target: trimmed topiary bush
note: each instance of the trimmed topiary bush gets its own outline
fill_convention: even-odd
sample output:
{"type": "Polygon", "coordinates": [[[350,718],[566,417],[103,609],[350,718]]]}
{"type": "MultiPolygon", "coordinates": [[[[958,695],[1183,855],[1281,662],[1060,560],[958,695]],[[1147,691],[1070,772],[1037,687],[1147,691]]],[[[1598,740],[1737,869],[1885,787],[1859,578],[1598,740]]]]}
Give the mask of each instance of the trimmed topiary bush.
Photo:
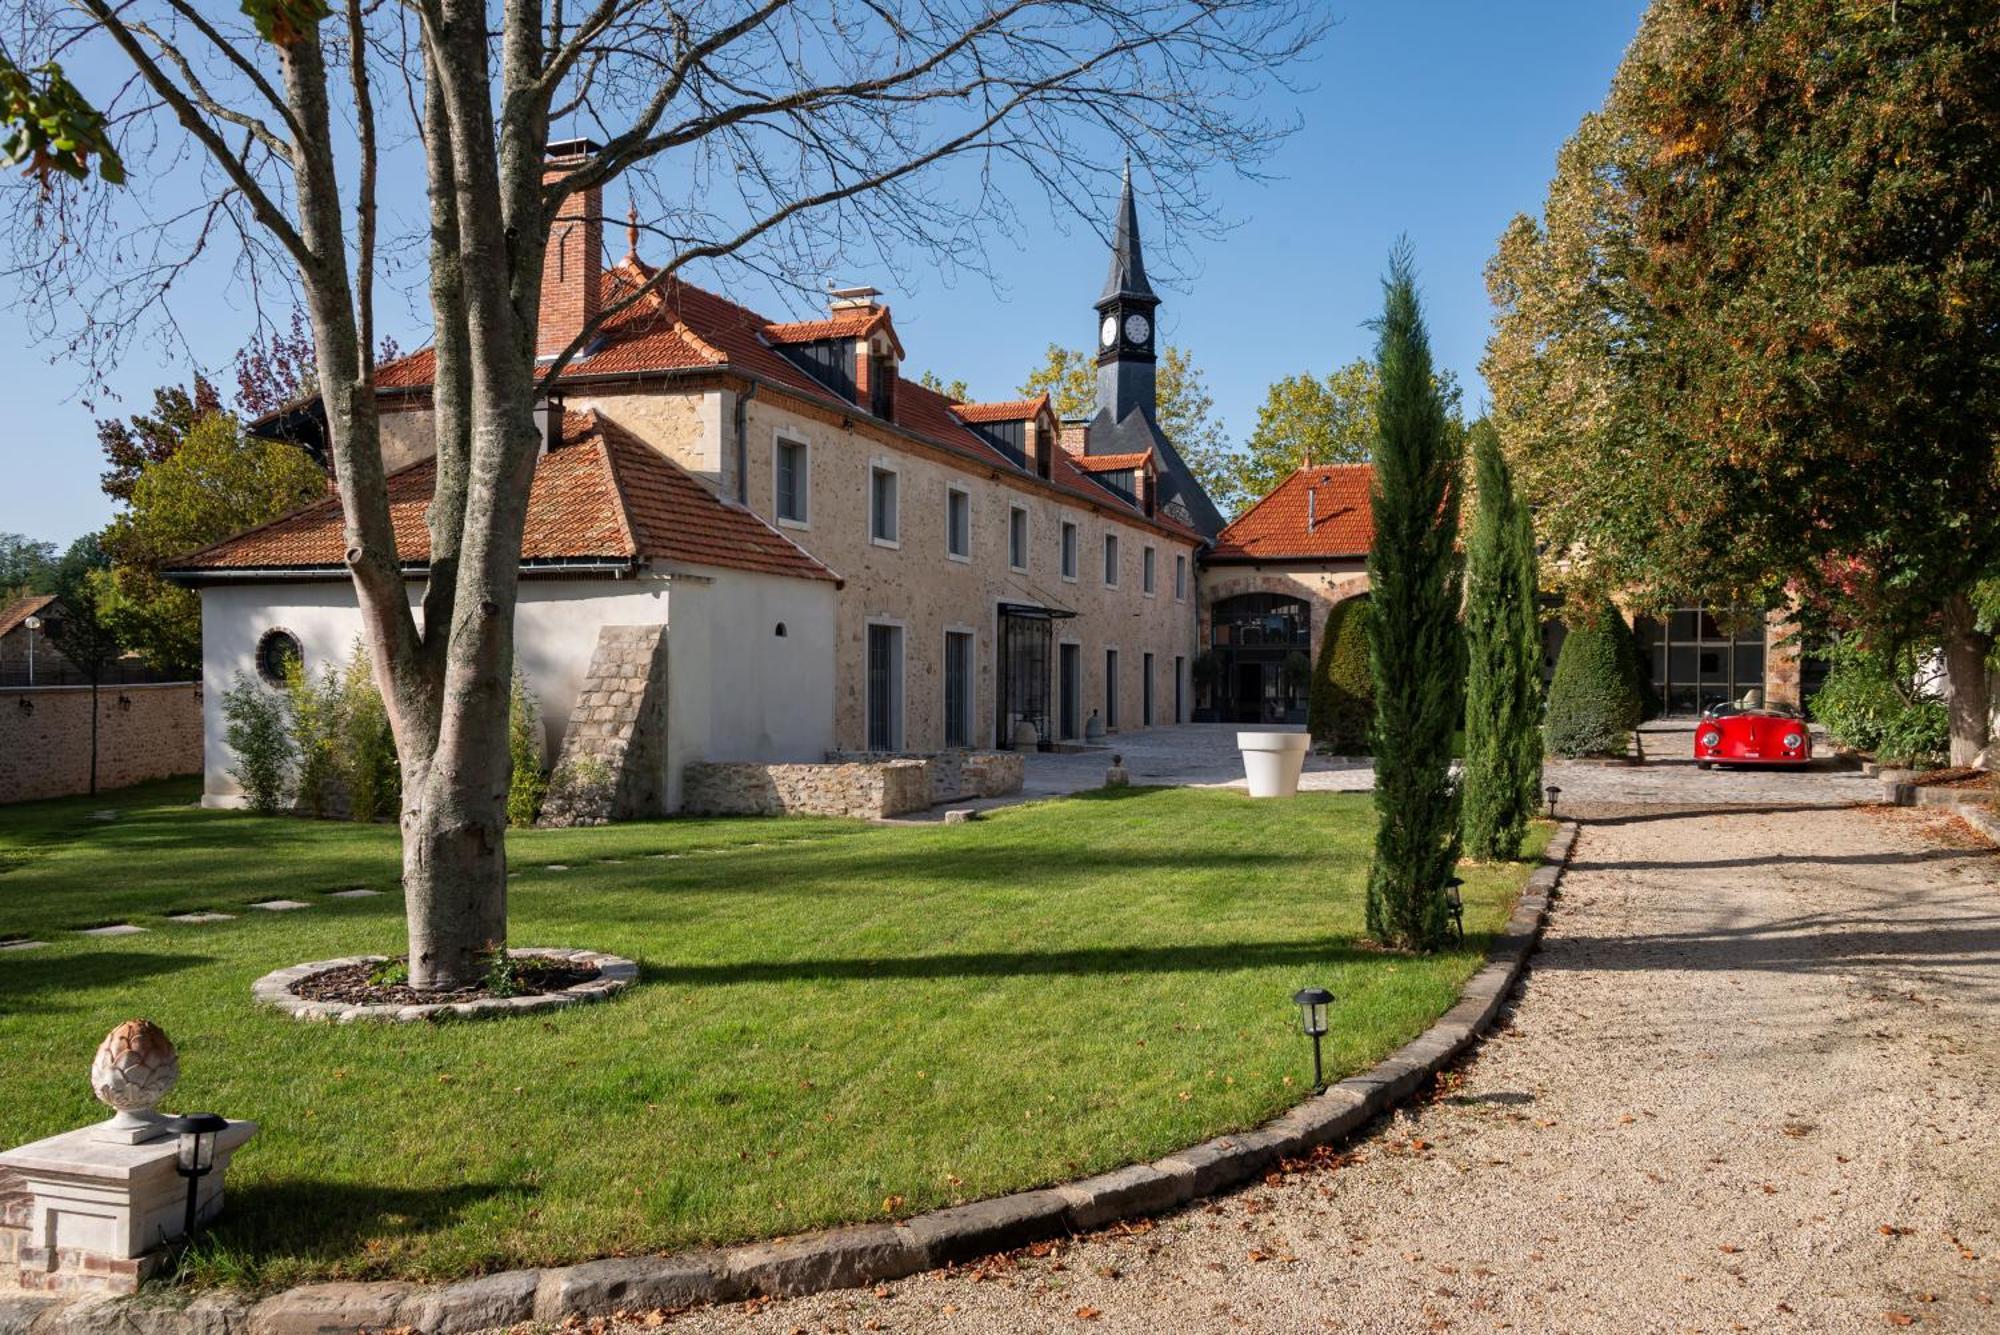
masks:
{"type": "Polygon", "coordinates": [[[1562,645],[1550,690],[1545,734],[1549,752],[1572,757],[1626,754],[1630,733],[1642,719],[1643,702],[1620,638],[1621,615],[1607,603],[1572,626],[1562,645]]]}
{"type": "Polygon", "coordinates": [[[1312,675],[1308,703],[1308,727],[1315,742],[1341,755],[1370,754],[1369,732],[1374,714],[1373,688],[1368,659],[1368,623],[1373,607],[1364,595],[1338,603],[1329,615],[1312,675]]]}

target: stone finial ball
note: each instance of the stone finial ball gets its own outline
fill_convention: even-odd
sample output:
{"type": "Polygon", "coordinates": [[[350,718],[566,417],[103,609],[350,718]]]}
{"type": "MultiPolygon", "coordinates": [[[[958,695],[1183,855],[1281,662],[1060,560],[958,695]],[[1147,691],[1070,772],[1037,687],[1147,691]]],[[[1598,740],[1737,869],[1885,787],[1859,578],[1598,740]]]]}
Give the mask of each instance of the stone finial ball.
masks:
{"type": "Polygon", "coordinates": [[[146,1019],[126,1020],[110,1032],[97,1051],[91,1067],[91,1084],[97,1099],[120,1113],[150,1111],[166,1096],[178,1078],[178,1060],[174,1045],[162,1029],[146,1019]]]}

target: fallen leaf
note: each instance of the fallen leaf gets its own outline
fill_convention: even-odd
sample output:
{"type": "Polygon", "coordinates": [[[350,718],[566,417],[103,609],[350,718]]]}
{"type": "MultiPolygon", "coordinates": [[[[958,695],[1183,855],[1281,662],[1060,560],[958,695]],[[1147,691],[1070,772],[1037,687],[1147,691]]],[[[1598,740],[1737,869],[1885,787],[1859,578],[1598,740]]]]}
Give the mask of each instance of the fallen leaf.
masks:
{"type": "Polygon", "coordinates": [[[1090,1306],[1083,1306],[1076,1309],[1075,1315],[1079,1320],[1090,1321],[1095,1321],[1101,1318],[1102,1314],[1101,1310],[1090,1306]]]}
{"type": "Polygon", "coordinates": [[[1885,1311],[1883,1315],[1887,1323],[1894,1326],[1904,1327],[1916,1324],[1917,1318],[1909,1314],[1893,1311],[1885,1311]]]}

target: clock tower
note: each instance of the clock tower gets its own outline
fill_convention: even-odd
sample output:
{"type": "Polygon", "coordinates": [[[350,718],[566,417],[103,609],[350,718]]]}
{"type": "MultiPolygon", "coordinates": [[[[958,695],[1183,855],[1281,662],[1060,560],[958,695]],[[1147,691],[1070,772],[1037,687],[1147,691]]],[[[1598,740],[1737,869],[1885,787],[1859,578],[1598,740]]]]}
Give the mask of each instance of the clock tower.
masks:
{"type": "Polygon", "coordinates": [[[1122,421],[1136,409],[1151,421],[1156,411],[1155,369],[1156,311],[1160,301],[1150,286],[1145,271],[1129,164],[1125,170],[1109,277],[1095,308],[1098,314],[1097,347],[1098,380],[1097,405],[1100,413],[1108,409],[1113,422],[1122,421]]]}

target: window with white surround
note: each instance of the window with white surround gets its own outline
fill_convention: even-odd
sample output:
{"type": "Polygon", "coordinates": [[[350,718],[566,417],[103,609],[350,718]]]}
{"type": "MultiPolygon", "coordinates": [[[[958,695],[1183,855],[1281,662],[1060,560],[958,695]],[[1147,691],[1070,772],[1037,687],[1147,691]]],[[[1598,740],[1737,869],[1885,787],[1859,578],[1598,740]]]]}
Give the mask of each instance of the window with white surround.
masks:
{"type": "Polygon", "coordinates": [[[804,527],[809,523],[810,462],[808,445],[803,441],[779,435],[774,444],[774,507],[777,520],[781,525],[804,527]]]}
{"type": "Polygon", "coordinates": [[[867,649],[865,691],[867,748],[872,751],[891,752],[903,750],[903,628],[895,624],[871,623],[867,627],[867,649]]]}
{"type": "Polygon", "coordinates": [[[885,546],[899,546],[899,474],[892,468],[876,465],[871,468],[870,495],[870,529],[872,542],[885,546]]]}
{"type": "Polygon", "coordinates": [[[969,492],[957,486],[947,486],[945,527],[948,558],[969,562],[971,555],[970,508],[969,492]]]}
{"type": "Polygon", "coordinates": [[[948,748],[963,748],[970,746],[973,729],[973,688],[974,634],[970,631],[950,630],[945,633],[944,681],[944,745],[948,748]]]}
{"type": "Polygon", "coordinates": [[[1065,581],[1075,582],[1078,576],[1078,532],[1076,523],[1065,521],[1061,524],[1060,537],[1060,575],[1065,581]]]}
{"type": "Polygon", "coordinates": [[[1147,544],[1142,550],[1142,593],[1150,598],[1156,591],[1156,548],[1147,544]]]}
{"type": "Polygon", "coordinates": [[[1015,505],[1010,508],[1009,521],[1009,567],[1017,571],[1027,571],[1029,560],[1029,513],[1023,506],[1015,505]]]}
{"type": "Polygon", "coordinates": [[[1113,588],[1118,587],[1118,539],[1116,535],[1108,534],[1104,537],[1103,554],[1103,579],[1106,587],[1113,588]]]}
{"type": "Polygon", "coordinates": [[[1175,554],[1175,600],[1185,602],[1187,594],[1187,556],[1183,554],[1175,554]]]}

